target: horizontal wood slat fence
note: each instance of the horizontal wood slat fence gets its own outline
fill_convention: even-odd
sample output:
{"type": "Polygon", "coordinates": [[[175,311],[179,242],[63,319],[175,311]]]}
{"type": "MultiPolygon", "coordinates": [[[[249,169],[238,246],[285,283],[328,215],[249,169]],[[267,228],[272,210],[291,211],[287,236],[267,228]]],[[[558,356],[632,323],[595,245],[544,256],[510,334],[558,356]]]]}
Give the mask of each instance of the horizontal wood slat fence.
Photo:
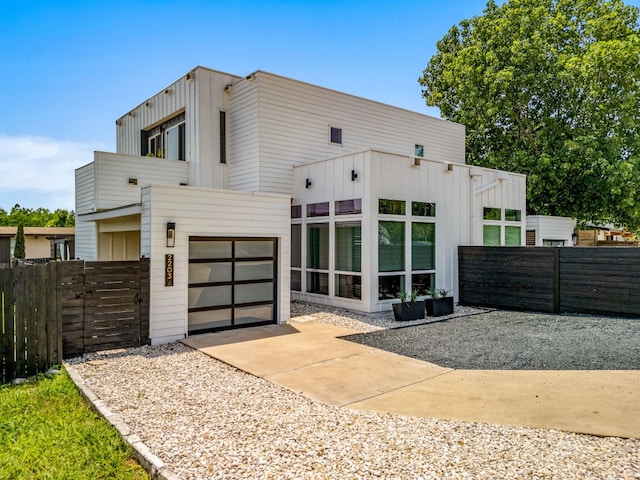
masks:
{"type": "Polygon", "coordinates": [[[579,313],[609,315],[640,316],[640,248],[626,247],[576,247],[572,248],[536,247],[458,247],[459,259],[459,304],[522,310],[531,310],[552,313],[579,313]]]}
{"type": "Polygon", "coordinates": [[[28,265],[11,268],[0,268],[0,379],[2,383],[43,372],[63,359],[96,351],[139,346],[149,343],[149,259],[137,261],[107,262],[53,262],[43,265],[28,265]]]}

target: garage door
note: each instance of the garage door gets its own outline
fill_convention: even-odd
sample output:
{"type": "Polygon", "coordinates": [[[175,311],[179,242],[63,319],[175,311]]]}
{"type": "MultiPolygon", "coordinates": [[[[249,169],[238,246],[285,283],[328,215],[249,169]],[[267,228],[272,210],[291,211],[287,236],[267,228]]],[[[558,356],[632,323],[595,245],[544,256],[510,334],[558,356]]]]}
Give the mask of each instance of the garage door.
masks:
{"type": "Polygon", "coordinates": [[[189,244],[189,272],[188,313],[189,334],[201,333],[225,329],[276,323],[276,312],[277,240],[273,238],[225,238],[191,237],[189,244]]]}

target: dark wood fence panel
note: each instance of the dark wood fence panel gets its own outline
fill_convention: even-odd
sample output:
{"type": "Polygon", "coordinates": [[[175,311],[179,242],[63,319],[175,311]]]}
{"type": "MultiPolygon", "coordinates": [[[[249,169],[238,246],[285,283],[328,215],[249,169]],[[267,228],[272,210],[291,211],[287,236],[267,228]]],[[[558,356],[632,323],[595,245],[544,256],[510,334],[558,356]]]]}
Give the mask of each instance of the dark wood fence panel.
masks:
{"type": "Polygon", "coordinates": [[[44,371],[61,360],[60,331],[57,317],[50,315],[56,303],[55,285],[56,271],[55,265],[35,265],[16,268],[0,268],[0,300],[2,305],[0,309],[0,332],[2,339],[0,357],[2,383],[16,378],[30,376],[44,371]]]}
{"type": "Polygon", "coordinates": [[[603,248],[588,247],[582,248],[561,249],[560,263],[561,267],[560,282],[561,286],[560,311],[580,312],[596,314],[617,314],[631,316],[640,315],[640,248],[626,247],[609,247],[603,248]]]}
{"type": "Polygon", "coordinates": [[[0,269],[0,380],[4,383],[15,378],[29,376],[44,371],[61,360],[88,352],[137,346],[149,343],[149,259],[143,259],[138,262],[54,262],[44,265],[27,265],[0,269]]]}
{"type": "Polygon", "coordinates": [[[554,311],[554,258],[552,249],[529,248],[526,255],[522,255],[522,247],[459,247],[459,303],[467,305],[487,306],[499,308],[533,310],[549,312],[554,311]]]}
{"type": "Polygon", "coordinates": [[[625,247],[587,247],[565,248],[541,247],[459,247],[459,302],[464,305],[470,305],[561,313],[589,313],[611,315],[640,316],[640,249],[625,247]]]}

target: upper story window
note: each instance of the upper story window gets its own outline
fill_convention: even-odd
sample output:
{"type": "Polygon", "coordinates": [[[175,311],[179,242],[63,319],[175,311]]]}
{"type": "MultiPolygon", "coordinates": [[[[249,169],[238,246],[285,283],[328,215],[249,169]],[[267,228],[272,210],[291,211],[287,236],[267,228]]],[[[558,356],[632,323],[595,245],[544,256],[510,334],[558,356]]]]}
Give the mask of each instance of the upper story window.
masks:
{"type": "Polygon", "coordinates": [[[184,112],[179,115],[165,122],[150,129],[141,131],[141,155],[162,158],[166,158],[172,160],[186,160],[186,130],[185,115],[184,112]]]}
{"type": "Polygon", "coordinates": [[[340,128],[334,127],[330,127],[330,142],[336,144],[342,144],[342,129],[340,128]]]}
{"type": "Polygon", "coordinates": [[[415,144],[414,151],[414,156],[419,157],[424,157],[424,145],[419,144],[415,144]]]}

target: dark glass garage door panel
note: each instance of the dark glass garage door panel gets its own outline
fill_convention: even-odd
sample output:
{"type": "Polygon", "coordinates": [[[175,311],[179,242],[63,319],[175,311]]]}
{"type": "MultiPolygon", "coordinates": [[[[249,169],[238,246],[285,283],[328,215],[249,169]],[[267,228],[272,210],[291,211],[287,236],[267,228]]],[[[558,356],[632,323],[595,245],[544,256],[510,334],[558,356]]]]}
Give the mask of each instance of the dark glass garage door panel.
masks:
{"type": "Polygon", "coordinates": [[[232,281],[232,262],[207,262],[205,263],[190,263],[189,268],[189,284],[200,283],[227,282],[232,281]]]}
{"type": "Polygon", "coordinates": [[[219,310],[214,310],[190,312],[188,316],[189,326],[189,333],[197,333],[207,331],[214,329],[227,328],[232,326],[232,313],[231,309],[223,309],[219,310]]]}
{"type": "Polygon", "coordinates": [[[250,261],[236,262],[235,275],[235,279],[236,281],[273,279],[273,260],[264,260],[260,261],[250,261]]]}
{"type": "Polygon", "coordinates": [[[216,307],[228,305],[232,304],[232,287],[229,285],[224,285],[222,286],[190,287],[188,295],[189,299],[188,306],[191,308],[216,307]]]}
{"type": "Polygon", "coordinates": [[[276,323],[276,310],[277,246],[276,239],[216,238],[198,237],[190,239],[188,308],[189,312],[188,322],[190,334],[238,327],[276,323]]]}

